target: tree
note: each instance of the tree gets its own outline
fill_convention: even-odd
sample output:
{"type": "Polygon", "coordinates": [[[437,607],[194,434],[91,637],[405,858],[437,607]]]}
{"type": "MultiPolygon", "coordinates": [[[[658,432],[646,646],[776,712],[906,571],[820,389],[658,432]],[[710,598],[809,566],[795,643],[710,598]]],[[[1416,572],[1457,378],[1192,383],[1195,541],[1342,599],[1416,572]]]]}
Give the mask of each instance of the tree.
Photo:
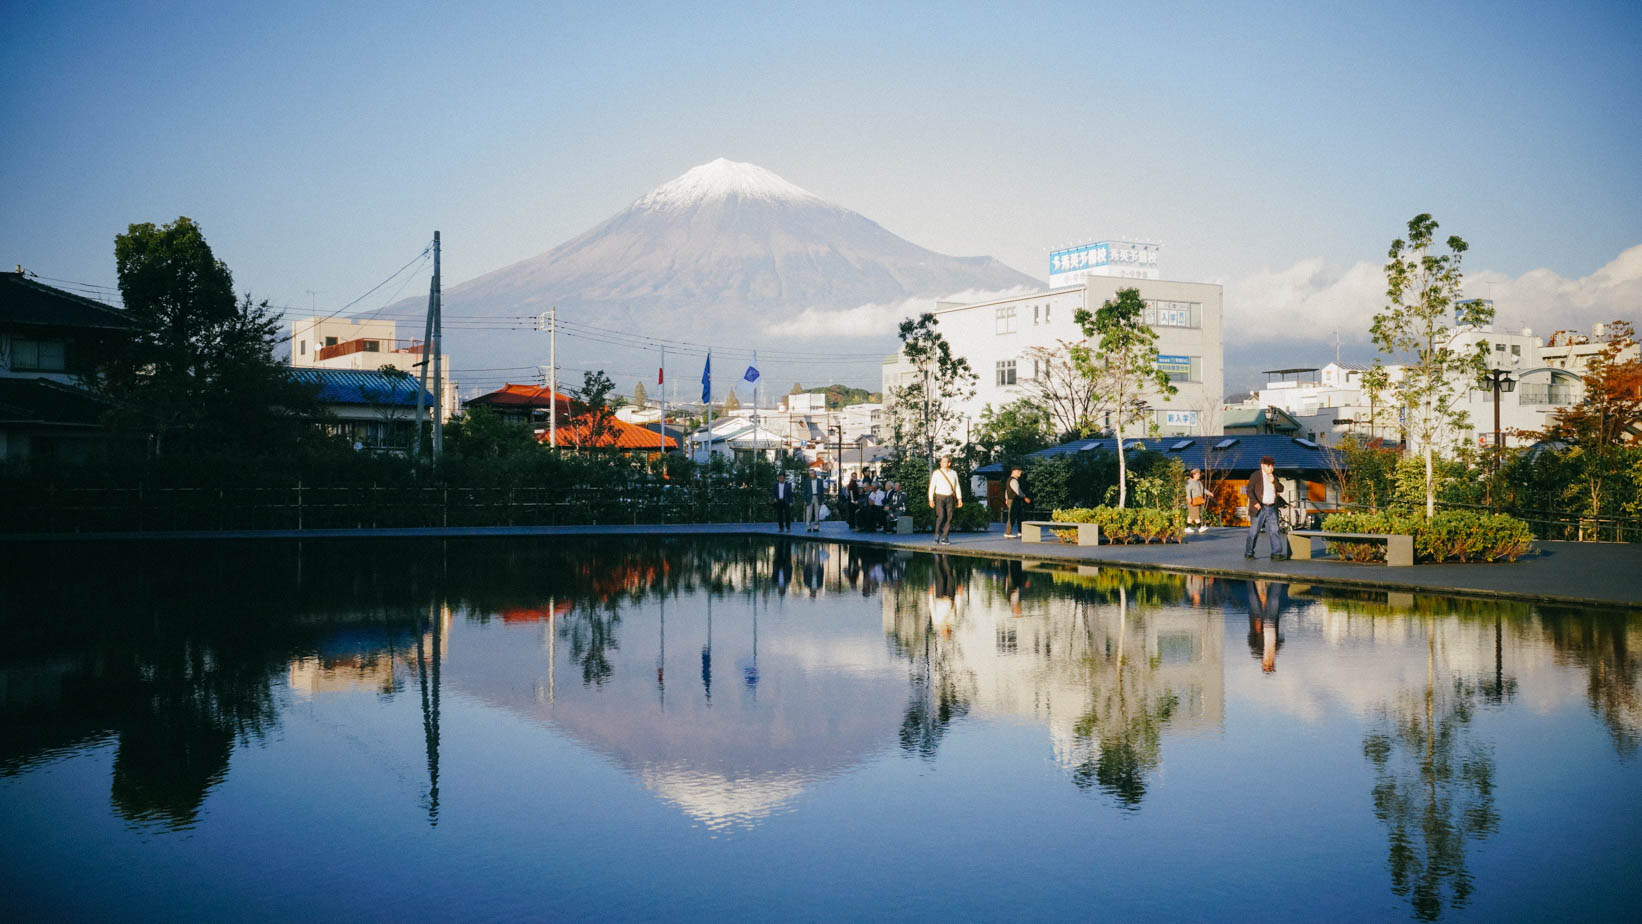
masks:
{"type": "Polygon", "coordinates": [[[925,312],[916,319],[904,319],[899,328],[903,356],[915,371],[910,381],[891,389],[894,410],[892,421],[894,440],[899,447],[917,447],[924,450],[927,464],[933,466],[937,448],[945,449],[954,441],[958,415],[956,405],[973,396],[977,377],[964,357],[954,356],[948,343],[938,330],[938,322],[933,313],[925,312]]]}
{"type": "Polygon", "coordinates": [[[125,309],[144,330],[90,373],[91,385],[107,392],[122,405],[121,423],[143,432],[152,453],[159,456],[171,441],[194,447],[281,448],[302,437],[301,417],[317,414],[313,390],[294,384],[286,367],[273,358],[279,321],[266,301],[254,303],[249,293],[236,300],[228,266],[216,259],[197,224],[185,216],[167,225],[135,224],[115,239],[116,269],[125,309]]]}
{"type": "Polygon", "coordinates": [[[984,462],[1014,460],[1051,445],[1053,435],[1048,413],[1031,399],[1020,398],[995,411],[989,403],[983,409],[975,437],[980,460],[984,462]]]}
{"type": "Polygon", "coordinates": [[[642,381],[635,383],[632,395],[632,403],[638,407],[648,407],[648,399],[647,392],[642,381]]]}
{"type": "Polygon", "coordinates": [[[614,390],[614,382],[601,370],[591,370],[584,373],[583,386],[570,401],[571,422],[577,433],[575,438],[580,448],[595,448],[600,446],[613,428],[614,408],[619,405],[619,399],[613,402],[610,397],[614,390]]]}
{"type": "Polygon", "coordinates": [[[740,408],[740,401],[736,398],[733,387],[727,395],[722,405],[723,409],[726,413],[740,408]]]}
{"type": "Polygon", "coordinates": [[[795,382],[788,395],[797,395],[806,393],[806,389],[799,383],[795,382]]]}
{"type": "Polygon", "coordinates": [[[446,450],[452,456],[468,459],[485,459],[517,456],[539,451],[541,445],[536,439],[530,426],[506,421],[484,405],[474,405],[467,408],[463,414],[445,422],[443,434],[446,450]]]}
{"type": "Polygon", "coordinates": [[[1144,302],[1137,288],[1124,288],[1093,314],[1081,307],[1073,316],[1087,338],[1099,337],[1098,347],[1092,351],[1086,342],[1070,346],[1069,352],[1075,366],[1092,385],[1110,419],[1118,441],[1119,487],[1118,507],[1125,507],[1127,499],[1127,465],[1124,439],[1129,428],[1151,418],[1145,397],[1154,390],[1166,401],[1178,391],[1157,364],[1156,333],[1143,322],[1144,302]]]}
{"type": "Polygon", "coordinates": [[[1398,238],[1391,243],[1386,266],[1388,305],[1375,316],[1371,330],[1374,342],[1383,354],[1411,354],[1413,360],[1404,364],[1401,378],[1391,386],[1405,416],[1407,436],[1421,445],[1424,458],[1426,517],[1434,515],[1436,484],[1433,460],[1435,442],[1466,424],[1467,414],[1458,404],[1459,395],[1479,383],[1486,371],[1487,344],[1479,340],[1471,350],[1454,349],[1455,327],[1477,327],[1493,321],[1493,306],[1480,300],[1461,301],[1461,260],[1469,245],[1457,235],[1447,238],[1448,253],[1433,253],[1434,235],[1439,223],[1423,212],[1408,222],[1408,241],[1398,238]]]}
{"type": "MultiPolygon", "coordinates": [[[[1617,320],[1607,327],[1606,346],[1589,361],[1585,377],[1585,395],[1578,404],[1556,409],[1542,437],[1567,443],[1580,471],[1579,481],[1565,486],[1570,494],[1577,492],[1589,516],[1596,517],[1616,506],[1605,502],[1605,496],[1613,492],[1612,484],[1630,482],[1637,452],[1624,448],[1642,443],[1642,357],[1626,359],[1638,346],[1631,324],[1617,320]]],[[[1632,493],[1621,487],[1620,493],[1632,493]]]]}
{"type": "Polygon", "coordinates": [[[1032,347],[1025,351],[1026,358],[1032,362],[1034,375],[1025,381],[1025,391],[1047,414],[1057,435],[1084,433],[1091,429],[1099,401],[1091,379],[1081,374],[1071,358],[1072,345],[1061,340],[1056,348],[1032,347]]]}

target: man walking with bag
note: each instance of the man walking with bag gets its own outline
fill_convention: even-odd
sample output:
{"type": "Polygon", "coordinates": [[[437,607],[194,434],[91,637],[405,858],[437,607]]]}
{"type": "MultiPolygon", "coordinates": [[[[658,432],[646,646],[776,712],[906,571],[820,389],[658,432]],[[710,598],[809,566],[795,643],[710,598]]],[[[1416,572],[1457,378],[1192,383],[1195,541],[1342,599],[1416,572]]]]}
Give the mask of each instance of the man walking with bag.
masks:
{"type": "Polygon", "coordinates": [[[931,475],[927,494],[929,504],[935,511],[935,544],[950,544],[948,536],[956,509],[963,505],[958,476],[951,468],[951,456],[942,456],[938,467],[931,475]]]}

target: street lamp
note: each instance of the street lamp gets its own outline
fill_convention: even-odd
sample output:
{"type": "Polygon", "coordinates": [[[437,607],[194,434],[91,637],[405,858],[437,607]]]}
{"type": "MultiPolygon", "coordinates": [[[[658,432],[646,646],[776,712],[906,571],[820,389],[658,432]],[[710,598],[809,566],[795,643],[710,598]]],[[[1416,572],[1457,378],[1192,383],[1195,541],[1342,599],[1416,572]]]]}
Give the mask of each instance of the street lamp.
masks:
{"type": "Polygon", "coordinates": [[[1492,369],[1485,373],[1484,379],[1492,386],[1494,409],[1494,462],[1497,470],[1499,452],[1502,447],[1500,397],[1502,392],[1513,392],[1517,381],[1511,377],[1509,370],[1499,369],[1492,369]]]}

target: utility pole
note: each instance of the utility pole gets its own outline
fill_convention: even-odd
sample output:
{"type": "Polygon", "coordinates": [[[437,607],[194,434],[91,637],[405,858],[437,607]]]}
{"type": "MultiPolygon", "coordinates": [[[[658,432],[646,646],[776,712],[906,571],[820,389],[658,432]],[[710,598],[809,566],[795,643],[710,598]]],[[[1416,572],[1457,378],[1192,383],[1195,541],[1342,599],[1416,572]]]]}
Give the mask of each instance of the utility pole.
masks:
{"type": "Polygon", "coordinates": [[[420,458],[423,432],[427,422],[427,409],[426,404],[429,373],[429,351],[433,341],[434,319],[438,283],[437,276],[430,283],[429,301],[422,347],[421,361],[417,363],[419,370],[416,413],[417,429],[415,449],[416,456],[420,458]]]}
{"type": "Polygon", "coordinates": [[[444,384],[442,364],[442,329],[440,281],[441,277],[440,233],[437,229],[434,233],[433,252],[433,267],[431,307],[433,329],[432,336],[432,354],[434,387],[433,397],[435,404],[433,439],[433,456],[436,461],[442,456],[443,441],[442,436],[444,384]]]}
{"type": "Polygon", "coordinates": [[[548,377],[550,412],[550,447],[556,450],[556,414],[557,402],[556,379],[556,306],[552,306],[549,313],[548,328],[550,343],[550,361],[548,373],[548,377]]]}

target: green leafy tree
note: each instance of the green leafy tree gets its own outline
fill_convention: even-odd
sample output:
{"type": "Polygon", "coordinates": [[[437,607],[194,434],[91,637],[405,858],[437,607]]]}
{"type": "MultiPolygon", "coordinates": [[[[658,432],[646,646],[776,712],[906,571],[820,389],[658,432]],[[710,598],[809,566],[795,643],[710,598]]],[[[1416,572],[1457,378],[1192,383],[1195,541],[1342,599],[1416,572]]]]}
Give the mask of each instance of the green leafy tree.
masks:
{"type": "Polygon", "coordinates": [[[174,447],[265,450],[284,448],[306,436],[301,418],[317,415],[313,391],[293,383],[285,366],[273,358],[279,321],[266,301],[254,302],[248,294],[236,300],[230,269],[213,254],[199,227],[185,216],[167,225],[135,224],[115,239],[116,269],[125,309],[144,329],[90,372],[90,384],[105,391],[123,406],[118,425],[140,431],[155,456],[174,447]]]}
{"type": "Polygon", "coordinates": [[[982,410],[978,428],[974,436],[978,462],[987,462],[1017,459],[1052,445],[1052,427],[1048,413],[1032,399],[1022,398],[994,410],[989,403],[982,410]]]}
{"type": "Polygon", "coordinates": [[[472,405],[464,413],[444,423],[444,440],[446,453],[465,459],[489,459],[513,457],[541,451],[530,425],[505,421],[491,409],[482,405],[472,405]]]}
{"type": "Polygon", "coordinates": [[[892,433],[897,448],[923,450],[927,464],[932,466],[938,450],[944,450],[955,443],[958,420],[957,405],[973,396],[977,377],[965,358],[954,355],[948,343],[938,329],[938,322],[933,313],[926,312],[915,319],[909,318],[900,323],[901,354],[915,371],[909,382],[891,389],[893,402],[892,433]]]}
{"type": "Polygon", "coordinates": [[[1424,212],[1408,222],[1408,239],[1393,240],[1385,267],[1389,304],[1375,316],[1371,330],[1373,339],[1381,353],[1409,357],[1392,389],[1404,413],[1407,436],[1421,446],[1426,473],[1425,494],[1426,517],[1434,515],[1436,489],[1435,444],[1466,424],[1467,416],[1459,402],[1461,395],[1480,381],[1487,368],[1486,342],[1478,341],[1471,350],[1454,347],[1457,328],[1485,325],[1493,320],[1493,307],[1484,301],[1460,299],[1463,277],[1460,264],[1469,245],[1457,235],[1447,238],[1448,253],[1434,252],[1437,221],[1424,212]]]}
{"type": "Polygon", "coordinates": [[[570,401],[570,411],[573,425],[578,431],[574,438],[581,448],[596,448],[601,446],[614,429],[614,410],[619,404],[619,399],[611,399],[615,387],[612,380],[601,370],[590,370],[585,373],[582,387],[570,401]]]}
{"type": "Polygon", "coordinates": [[[1092,351],[1087,341],[1071,346],[1069,352],[1075,366],[1093,386],[1112,422],[1112,428],[1118,440],[1119,482],[1118,507],[1125,507],[1127,498],[1127,462],[1123,441],[1134,428],[1152,418],[1146,399],[1153,393],[1167,400],[1178,391],[1157,364],[1156,332],[1143,322],[1144,302],[1137,288],[1124,288],[1093,314],[1082,307],[1073,316],[1087,339],[1098,338],[1098,346],[1092,351]]]}
{"type": "Polygon", "coordinates": [[[642,407],[648,406],[648,394],[642,381],[636,383],[632,395],[632,402],[635,406],[642,407]]]}

